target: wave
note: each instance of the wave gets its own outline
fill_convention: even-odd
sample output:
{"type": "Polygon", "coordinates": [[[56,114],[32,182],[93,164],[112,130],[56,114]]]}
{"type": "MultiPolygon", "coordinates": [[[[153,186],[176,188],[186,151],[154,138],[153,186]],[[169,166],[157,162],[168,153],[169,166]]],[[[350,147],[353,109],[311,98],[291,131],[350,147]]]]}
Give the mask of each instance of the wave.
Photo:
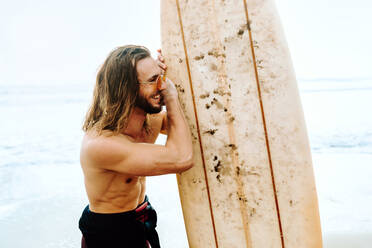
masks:
{"type": "Polygon", "coordinates": [[[368,153],[372,153],[372,131],[371,133],[357,134],[352,135],[348,134],[339,135],[339,134],[328,136],[323,136],[310,137],[310,141],[311,145],[313,151],[318,152],[341,152],[345,153],[349,152],[368,153]]]}

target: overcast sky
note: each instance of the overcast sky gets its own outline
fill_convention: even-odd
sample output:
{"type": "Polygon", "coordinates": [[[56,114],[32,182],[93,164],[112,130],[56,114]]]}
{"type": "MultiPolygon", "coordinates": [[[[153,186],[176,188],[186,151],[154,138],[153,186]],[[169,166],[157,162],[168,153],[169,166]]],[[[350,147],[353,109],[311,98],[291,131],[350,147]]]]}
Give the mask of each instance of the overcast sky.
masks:
{"type": "MultiPolygon", "coordinates": [[[[114,0],[103,1],[93,0],[78,1],[74,0],[54,1],[46,0],[0,0],[0,84],[94,84],[96,71],[107,55],[114,47],[130,43],[145,45],[153,51],[160,46],[160,9],[158,0],[114,0]]],[[[340,0],[276,0],[277,6],[286,34],[298,79],[372,79],[372,34],[371,30],[372,18],[372,2],[368,0],[356,0],[352,1],[340,0]]]]}

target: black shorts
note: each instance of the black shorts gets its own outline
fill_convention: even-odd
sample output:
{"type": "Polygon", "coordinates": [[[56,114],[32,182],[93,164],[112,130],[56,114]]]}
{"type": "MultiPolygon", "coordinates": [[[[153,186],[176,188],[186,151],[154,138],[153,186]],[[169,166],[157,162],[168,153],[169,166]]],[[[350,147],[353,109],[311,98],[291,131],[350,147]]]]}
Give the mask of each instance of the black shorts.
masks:
{"type": "Polygon", "coordinates": [[[157,220],[156,211],[153,209],[146,196],[145,201],[134,210],[120,213],[107,214],[95,213],[89,210],[89,205],[85,208],[79,221],[79,228],[83,234],[82,243],[82,247],[89,248],[160,248],[158,235],[155,229],[157,220]]]}

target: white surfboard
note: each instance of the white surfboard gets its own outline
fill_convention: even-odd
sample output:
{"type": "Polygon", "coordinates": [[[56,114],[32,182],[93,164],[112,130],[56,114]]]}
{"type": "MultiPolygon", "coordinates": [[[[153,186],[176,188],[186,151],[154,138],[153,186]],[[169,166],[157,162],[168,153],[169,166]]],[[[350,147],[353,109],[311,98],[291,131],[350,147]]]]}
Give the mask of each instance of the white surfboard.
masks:
{"type": "Polygon", "coordinates": [[[207,248],[214,247],[241,248],[246,247],[261,248],[272,247],[299,248],[322,247],[322,242],[317,199],[309,144],[297,85],[287,45],[274,2],[270,0],[161,0],[162,50],[169,68],[167,74],[176,84],[179,92],[179,97],[192,132],[195,157],[195,167],[178,177],[180,195],[189,244],[192,248],[207,248]]]}

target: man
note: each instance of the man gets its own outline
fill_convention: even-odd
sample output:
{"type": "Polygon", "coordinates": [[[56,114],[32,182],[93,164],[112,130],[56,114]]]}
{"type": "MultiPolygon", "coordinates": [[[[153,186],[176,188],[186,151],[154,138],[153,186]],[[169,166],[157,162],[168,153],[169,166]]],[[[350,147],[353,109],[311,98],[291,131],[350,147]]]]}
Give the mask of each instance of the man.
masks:
{"type": "Polygon", "coordinates": [[[84,175],[89,204],[84,210],[79,222],[79,227],[83,234],[82,247],[94,248],[99,247],[103,248],[120,247],[140,248],[149,247],[155,248],[160,247],[156,228],[156,212],[151,206],[145,193],[145,177],[170,173],[179,173],[191,168],[193,164],[192,143],[189,129],[185,120],[178,98],[177,90],[171,80],[167,79],[163,80],[162,74],[165,67],[161,53],[156,61],[151,57],[149,50],[144,47],[130,45],[117,48],[111,52],[98,72],[96,82],[92,104],[87,114],[83,128],[85,135],[82,143],[80,160],[84,175]],[[153,144],[159,133],[168,134],[165,146],[153,144]],[[167,112],[161,110],[165,104],[167,112]]]}

